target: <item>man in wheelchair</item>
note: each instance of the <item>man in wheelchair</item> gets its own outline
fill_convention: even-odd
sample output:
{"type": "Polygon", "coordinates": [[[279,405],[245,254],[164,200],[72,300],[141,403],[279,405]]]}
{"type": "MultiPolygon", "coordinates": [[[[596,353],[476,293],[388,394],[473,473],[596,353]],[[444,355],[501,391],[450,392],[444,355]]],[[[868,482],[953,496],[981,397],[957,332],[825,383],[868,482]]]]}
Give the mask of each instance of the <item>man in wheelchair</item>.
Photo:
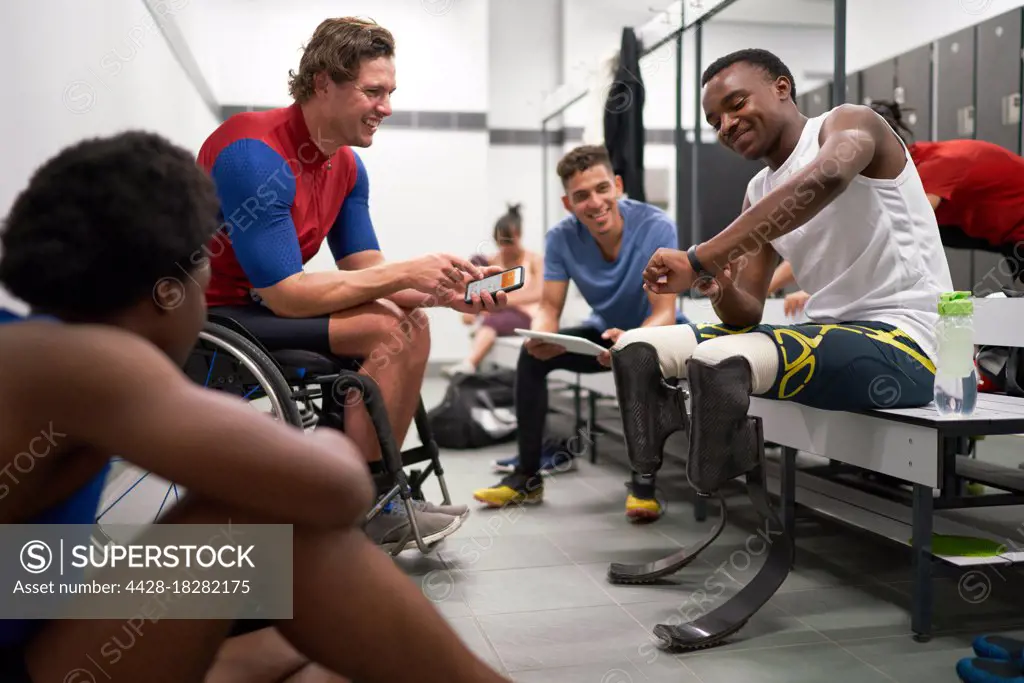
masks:
{"type": "MultiPolygon", "coordinates": [[[[222,210],[222,229],[208,245],[212,276],[206,299],[212,314],[228,317],[243,327],[269,351],[296,349],[361,360],[361,374],[370,375],[379,387],[397,445],[403,443],[417,410],[430,347],[429,325],[422,307],[441,306],[472,314],[504,304],[507,295],[487,295],[469,305],[462,301],[466,284],[501,269],[479,268],[459,257],[436,253],[403,262],[385,262],[370,218],[367,170],[352,147],[369,147],[380,122],[391,114],[390,97],[395,88],[394,42],[390,32],[372,22],[351,18],[327,19],[315,31],[288,86],[295,102],[287,108],[236,115],[220,126],[204,143],[198,160],[214,179],[222,210]],[[338,271],[306,273],[303,268],[327,242],[338,271]]],[[[393,486],[384,473],[380,443],[369,415],[363,405],[347,405],[341,427],[359,446],[378,478],[379,494],[393,486]]],[[[455,531],[469,508],[418,501],[414,513],[422,537],[432,543],[455,531]]],[[[383,546],[407,539],[411,521],[397,499],[369,522],[368,531],[383,546]]]]}
{"type": "MultiPolygon", "coordinates": [[[[7,474],[0,488],[0,524],[10,531],[20,525],[93,525],[113,456],[186,488],[189,493],[154,525],[293,524],[291,550],[292,618],[275,620],[200,619],[182,612],[183,599],[139,595],[138,619],[72,619],[62,605],[44,620],[23,619],[14,608],[0,616],[0,681],[7,683],[95,680],[97,668],[108,683],[220,680],[210,670],[234,680],[327,680],[327,671],[365,682],[408,680],[410,661],[427,662],[415,674],[421,683],[498,683],[505,680],[470,652],[413,582],[362,532],[362,523],[373,498],[373,485],[358,447],[342,433],[328,429],[309,434],[258,413],[237,398],[199,386],[181,371],[207,318],[203,291],[210,278],[208,263],[190,259],[217,229],[218,201],[212,183],[190,153],[153,134],[132,132],[76,144],[45,164],[16,199],[3,227],[0,283],[34,313],[28,319],[0,308],[0,468],[7,474]],[[273,673],[225,671],[221,645],[244,632],[294,649],[273,673]],[[403,657],[380,656],[381,643],[400,643],[403,657]]],[[[246,653],[256,664],[269,666],[261,646],[246,653]]],[[[145,544],[155,530],[149,527],[137,541],[145,544]]]]}

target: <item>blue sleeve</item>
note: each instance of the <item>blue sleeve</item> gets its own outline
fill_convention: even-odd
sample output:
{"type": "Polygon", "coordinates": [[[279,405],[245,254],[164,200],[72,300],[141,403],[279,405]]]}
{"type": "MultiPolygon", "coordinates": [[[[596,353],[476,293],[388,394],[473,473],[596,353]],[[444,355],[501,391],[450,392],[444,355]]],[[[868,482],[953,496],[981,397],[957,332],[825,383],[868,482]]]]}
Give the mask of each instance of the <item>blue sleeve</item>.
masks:
{"type": "Polygon", "coordinates": [[[244,139],[233,143],[220,152],[211,171],[234,252],[247,277],[255,288],[269,287],[302,270],[302,258],[298,238],[291,215],[296,189],[295,179],[284,158],[260,140],[244,139]]]}
{"type": "Polygon", "coordinates": [[[363,251],[380,249],[369,211],[369,184],[367,171],[359,156],[353,152],[357,170],[356,181],[352,190],[344,201],[335,222],[327,236],[327,241],[335,261],[355,253],[363,251]]]}
{"type": "Polygon", "coordinates": [[[544,281],[566,281],[570,279],[566,262],[564,250],[565,243],[561,236],[560,231],[556,229],[549,230],[545,239],[544,262],[544,281]]]}

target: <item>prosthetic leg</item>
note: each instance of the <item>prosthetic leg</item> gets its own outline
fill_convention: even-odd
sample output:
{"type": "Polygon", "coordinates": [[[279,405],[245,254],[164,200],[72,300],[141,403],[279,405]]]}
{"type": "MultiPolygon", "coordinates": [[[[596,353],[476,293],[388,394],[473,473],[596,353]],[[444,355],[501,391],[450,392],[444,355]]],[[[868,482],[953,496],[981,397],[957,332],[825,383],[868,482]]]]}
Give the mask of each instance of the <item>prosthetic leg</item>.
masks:
{"type": "MultiPolygon", "coordinates": [[[[662,465],[664,448],[667,439],[677,431],[690,431],[685,401],[689,396],[685,388],[671,385],[663,378],[656,350],[650,343],[636,342],[612,352],[613,360],[612,368],[623,426],[627,453],[634,471],[642,476],[656,473],[662,465]]],[[[612,563],[608,572],[608,580],[613,583],[641,584],[654,582],[663,577],[677,572],[695,559],[699,553],[718,537],[724,527],[725,519],[724,513],[709,537],[693,548],[685,548],[657,561],[641,564],[612,563]]]]}
{"type": "MultiPolygon", "coordinates": [[[[758,533],[769,546],[768,554],[760,571],[748,584],[728,601],[690,623],[677,626],[657,625],[653,632],[664,648],[677,651],[699,649],[714,646],[739,630],[777,591],[788,575],[793,559],[793,543],[768,501],[765,477],[763,436],[761,420],[747,416],[752,385],[750,366],[743,357],[732,357],[713,365],[690,359],[686,366],[691,395],[692,425],[689,429],[689,455],[687,461],[687,479],[699,496],[718,496],[722,511],[719,523],[707,538],[692,550],[685,550],[641,568],[653,570],[648,573],[623,571],[622,565],[612,565],[608,576],[613,582],[632,577],[634,582],[647,582],[675,571],[691,561],[720,534],[726,518],[726,504],[719,490],[730,480],[745,475],[748,494],[760,519],[758,533]]],[[[616,378],[622,409],[628,448],[635,467],[650,461],[652,445],[658,447],[656,462],[660,462],[667,426],[685,425],[685,412],[677,407],[679,415],[673,423],[667,416],[665,387],[653,348],[615,357],[615,363],[622,362],[622,385],[616,378]],[[642,376],[651,357],[657,377],[642,376]],[[650,408],[645,419],[634,417],[643,402],[650,408]]],[[[636,345],[628,345],[623,354],[636,345]]]]}

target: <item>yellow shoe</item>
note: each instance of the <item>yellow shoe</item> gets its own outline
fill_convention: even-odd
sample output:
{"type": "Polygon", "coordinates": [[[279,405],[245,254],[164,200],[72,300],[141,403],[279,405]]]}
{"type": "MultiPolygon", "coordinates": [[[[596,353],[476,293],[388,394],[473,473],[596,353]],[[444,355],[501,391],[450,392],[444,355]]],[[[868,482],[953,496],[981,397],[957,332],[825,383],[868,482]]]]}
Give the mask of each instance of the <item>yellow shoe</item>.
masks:
{"type": "Polygon", "coordinates": [[[474,499],[483,503],[492,508],[498,508],[515,504],[538,504],[542,502],[543,496],[543,485],[539,477],[533,477],[529,487],[525,478],[520,475],[511,475],[493,487],[478,490],[473,494],[474,499]]]}
{"type": "Polygon", "coordinates": [[[626,501],[626,515],[631,521],[638,522],[646,522],[658,520],[662,515],[663,511],[661,504],[655,499],[642,499],[629,494],[626,501]]]}

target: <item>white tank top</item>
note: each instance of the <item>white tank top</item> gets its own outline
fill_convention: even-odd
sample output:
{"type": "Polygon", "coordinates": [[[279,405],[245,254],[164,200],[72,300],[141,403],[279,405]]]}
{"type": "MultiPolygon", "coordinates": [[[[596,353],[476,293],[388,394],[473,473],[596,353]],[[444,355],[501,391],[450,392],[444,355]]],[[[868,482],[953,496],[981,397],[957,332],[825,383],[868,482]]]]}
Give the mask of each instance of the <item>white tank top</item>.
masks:
{"type": "MultiPolygon", "coordinates": [[[[791,266],[798,286],[811,295],[804,311],[809,320],[816,323],[874,321],[892,324],[911,336],[934,362],[935,358],[937,306],[940,293],[953,290],[949,268],[941,242],[938,225],[915,166],[905,146],[906,165],[896,179],[872,179],[858,174],[844,192],[803,226],[771,242],[774,248],[791,266]]],[[[763,169],[748,183],[747,196],[752,206],[812,161],[819,152],[819,131],[831,111],[808,120],[793,153],[778,170],[763,169]]]]}

